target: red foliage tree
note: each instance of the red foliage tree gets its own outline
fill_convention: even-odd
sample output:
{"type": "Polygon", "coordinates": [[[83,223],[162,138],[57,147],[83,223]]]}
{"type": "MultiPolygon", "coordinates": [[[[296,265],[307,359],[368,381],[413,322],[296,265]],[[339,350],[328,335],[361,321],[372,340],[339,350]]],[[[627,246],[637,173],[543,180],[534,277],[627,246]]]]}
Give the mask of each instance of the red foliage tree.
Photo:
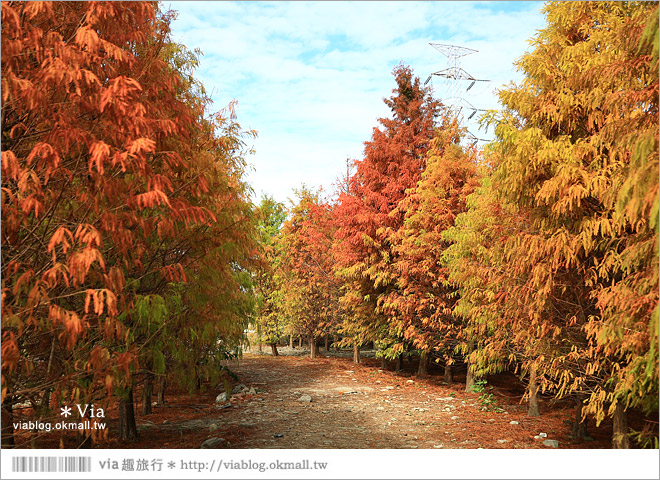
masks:
{"type": "MultiPolygon", "coordinates": [[[[398,86],[393,90],[393,96],[385,101],[392,111],[392,118],[379,119],[381,127],[374,128],[372,139],[365,143],[364,159],[355,163],[356,171],[340,194],[336,217],[338,222],[337,240],[338,272],[344,282],[345,293],[342,300],[348,312],[343,329],[356,347],[367,341],[389,338],[390,332],[386,318],[379,306],[379,299],[395,288],[397,274],[394,265],[396,255],[390,238],[391,232],[396,231],[403,225],[405,213],[396,208],[408,190],[416,185],[425,166],[426,156],[440,110],[440,103],[432,98],[430,91],[422,86],[409,67],[400,65],[392,71],[398,86]]],[[[398,349],[394,354],[402,353],[398,349]]]]}

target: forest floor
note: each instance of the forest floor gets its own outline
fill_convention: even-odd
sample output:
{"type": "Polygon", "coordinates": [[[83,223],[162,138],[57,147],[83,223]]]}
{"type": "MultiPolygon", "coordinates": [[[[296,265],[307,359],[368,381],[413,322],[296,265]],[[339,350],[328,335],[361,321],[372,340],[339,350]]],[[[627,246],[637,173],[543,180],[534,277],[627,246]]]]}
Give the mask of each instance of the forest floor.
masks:
{"type": "Polygon", "coordinates": [[[520,403],[523,393],[514,376],[492,379],[492,402],[486,405],[479,393],[466,393],[458,371],[455,384],[443,384],[440,368],[430,369],[431,376],[420,379],[413,375],[415,365],[404,362],[405,371],[398,373],[380,367],[380,360],[365,357],[359,365],[353,363],[349,352],[321,352],[327,356],[311,360],[302,350],[283,348],[279,357],[248,352],[240,361],[227,365],[239,378],[238,383],[255,392],[235,394],[225,403],[219,405],[215,401],[222,388],[194,397],[195,404],[191,405],[188,395],[172,397],[169,404],[155,408],[152,416],[137,419],[141,438],[132,448],[197,448],[208,438],[223,438],[222,446],[240,449],[261,448],[372,448],[376,449],[395,448],[490,448],[551,448],[542,444],[545,439],[557,440],[560,448],[610,448],[610,428],[590,425],[589,432],[594,441],[575,442],[570,439],[570,421],[575,411],[572,403],[549,405],[549,399],[541,398],[542,417],[527,417],[525,403],[520,403]],[[533,438],[544,432],[548,438],[533,438]]]}
{"type": "MultiPolygon", "coordinates": [[[[191,396],[186,392],[168,391],[165,405],[154,406],[152,415],[142,416],[136,404],[139,439],[131,444],[116,441],[117,413],[112,408],[108,413],[109,439],[98,444],[98,448],[198,448],[208,439],[216,438],[217,448],[249,449],[254,448],[371,449],[431,449],[435,448],[478,449],[553,448],[543,444],[544,440],[558,440],[558,448],[610,448],[611,425],[587,426],[591,441],[577,442],[570,439],[570,422],[576,409],[572,402],[554,402],[543,396],[540,401],[541,417],[528,417],[526,403],[521,403],[523,392],[516,376],[503,375],[489,379],[488,400],[482,394],[465,392],[464,373],[457,369],[454,384],[443,384],[442,369],[432,364],[429,377],[419,378],[414,375],[416,365],[404,361],[402,372],[394,373],[393,364],[382,370],[380,360],[365,357],[359,365],[352,363],[351,352],[321,352],[321,357],[312,361],[302,350],[284,348],[278,357],[257,353],[246,353],[240,361],[226,365],[239,377],[235,384],[246,393],[235,393],[226,401],[216,402],[216,397],[225,390],[222,385],[191,396]]],[[[75,437],[59,445],[45,436],[37,443],[40,448],[74,447],[75,437]]]]}

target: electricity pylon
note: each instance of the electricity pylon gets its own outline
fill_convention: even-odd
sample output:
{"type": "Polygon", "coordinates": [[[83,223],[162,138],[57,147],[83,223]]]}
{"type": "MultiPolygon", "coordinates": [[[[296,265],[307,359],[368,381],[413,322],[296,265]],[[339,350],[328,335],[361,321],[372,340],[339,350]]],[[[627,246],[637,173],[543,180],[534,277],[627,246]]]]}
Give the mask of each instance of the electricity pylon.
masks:
{"type": "MultiPolygon", "coordinates": [[[[472,119],[477,112],[486,110],[475,107],[462,96],[471,90],[477,82],[489,82],[490,80],[476,78],[464,70],[460,65],[460,59],[465,56],[477,52],[477,50],[455,45],[432,43],[429,44],[448,58],[448,68],[430,74],[424,83],[426,86],[433,76],[437,76],[444,79],[444,85],[445,97],[441,100],[446,105],[462,125],[464,116],[468,112],[468,120],[472,119]]],[[[470,143],[475,144],[480,141],[487,142],[488,140],[477,137],[468,130],[468,134],[466,140],[470,143]]]]}

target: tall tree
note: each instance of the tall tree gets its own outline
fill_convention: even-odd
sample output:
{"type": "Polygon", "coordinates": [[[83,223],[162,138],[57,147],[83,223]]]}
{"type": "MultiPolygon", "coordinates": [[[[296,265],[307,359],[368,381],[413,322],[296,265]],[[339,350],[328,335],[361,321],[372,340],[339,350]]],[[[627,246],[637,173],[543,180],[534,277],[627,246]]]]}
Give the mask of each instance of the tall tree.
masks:
{"type": "Polygon", "coordinates": [[[339,302],[339,281],[334,275],[334,258],[332,253],[335,225],[333,215],[333,205],[321,198],[320,192],[314,192],[304,187],[296,192],[298,200],[291,209],[290,218],[284,223],[282,240],[284,257],[283,264],[285,279],[281,286],[282,296],[290,321],[294,323],[296,330],[309,336],[311,357],[315,358],[318,353],[318,339],[327,333],[339,320],[341,313],[339,302]]]}
{"type": "MultiPolygon", "coordinates": [[[[440,103],[433,99],[430,90],[422,86],[409,67],[400,65],[392,71],[397,85],[391,97],[384,100],[392,113],[392,118],[379,119],[380,127],[374,128],[372,139],[365,143],[364,159],[355,162],[356,171],[340,194],[336,216],[338,223],[336,249],[338,253],[338,272],[344,284],[343,303],[348,311],[343,327],[344,334],[357,346],[367,341],[396,337],[391,331],[379,301],[395,287],[397,274],[394,265],[396,255],[389,236],[403,225],[405,213],[396,209],[408,189],[414,187],[419,180],[425,165],[426,153],[434,136],[434,128],[440,112],[440,103]]],[[[391,349],[392,355],[399,355],[403,352],[399,341],[398,348],[391,349]]]]}
{"type": "MultiPolygon", "coordinates": [[[[205,97],[185,73],[175,46],[168,37],[172,13],[158,11],[156,2],[2,2],[2,311],[3,333],[2,344],[3,406],[28,399],[38,409],[51,410],[61,402],[108,404],[117,394],[126,407],[126,420],[131,420],[132,390],[138,368],[155,369],[163,328],[168,287],[202,271],[196,261],[236,244],[240,253],[215,256],[217,263],[229,262],[232,277],[248,265],[250,228],[232,228],[246,208],[241,156],[237,151],[236,127],[214,134],[221,122],[204,121],[205,97]],[[153,317],[142,315],[144,305],[159,306],[153,317]]],[[[226,283],[235,292],[245,292],[234,282],[226,283]]],[[[129,422],[125,434],[135,433],[129,422]]]]}
{"type": "Polygon", "coordinates": [[[257,272],[256,289],[257,294],[258,310],[255,322],[259,342],[264,341],[271,346],[273,355],[278,355],[277,343],[284,334],[287,324],[285,313],[282,307],[281,291],[280,287],[282,275],[281,268],[282,257],[281,246],[281,229],[286,219],[287,213],[285,206],[269,196],[263,196],[259,206],[260,217],[259,226],[260,240],[262,248],[263,261],[260,268],[257,272]]]}
{"type": "Polygon", "coordinates": [[[456,299],[456,289],[448,280],[449,271],[443,261],[443,253],[450,244],[443,237],[443,232],[452,226],[457,215],[466,210],[466,196],[472,192],[476,183],[476,152],[474,148],[467,150],[460,146],[461,134],[455,121],[437,130],[428,152],[425,168],[421,179],[415,187],[410,189],[393,212],[404,212],[404,221],[397,231],[391,231],[390,239],[395,257],[396,287],[382,301],[383,310],[390,314],[391,325],[402,338],[420,351],[419,375],[425,375],[430,354],[437,352],[444,357],[445,366],[451,366],[453,351],[458,346],[461,330],[461,322],[453,317],[452,309],[456,299]]]}
{"type": "Polygon", "coordinates": [[[520,285],[520,278],[509,271],[508,246],[529,222],[526,212],[500,199],[487,166],[482,166],[480,186],[466,198],[468,211],[458,215],[453,226],[444,231],[441,236],[451,243],[443,253],[443,260],[449,271],[448,279],[457,289],[457,298],[453,310],[454,319],[462,319],[463,323],[460,328],[463,340],[459,345],[459,350],[466,356],[468,363],[466,390],[471,391],[475,377],[485,377],[519,365],[524,356],[523,348],[530,343],[529,330],[524,327],[527,317],[526,304],[511,293],[520,285]]]}
{"type": "Polygon", "coordinates": [[[593,414],[599,424],[605,415],[614,416],[614,446],[628,447],[628,432],[616,426],[625,426],[625,409],[635,406],[657,412],[658,366],[657,353],[658,277],[657,263],[658,223],[658,36],[657,5],[646,3],[580,2],[551,2],[545,8],[548,25],[533,40],[534,49],[517,63],[526,76],[522,84],[502,90],[499,98],[506,109],[498,120],[491,162],[495,167],[492,181],[503,205],[510,204],[528,218],[506,243],[500,293],[484,300],[499,309],[494,330],[507,331],[521,369],[530,374],[530,397],[536,390],[535,380],[558,396],[573,394],[586,397],[578,415],[593,414]]]}

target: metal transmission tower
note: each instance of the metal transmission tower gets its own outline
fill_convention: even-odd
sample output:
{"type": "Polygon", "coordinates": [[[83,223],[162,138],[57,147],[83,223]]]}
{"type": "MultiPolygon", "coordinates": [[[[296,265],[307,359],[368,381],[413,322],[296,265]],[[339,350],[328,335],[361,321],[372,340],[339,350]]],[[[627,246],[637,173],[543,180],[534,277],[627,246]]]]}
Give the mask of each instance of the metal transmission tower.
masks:
{"type": "MultiPolygon", "coordinates": [[[[453,45],[434,43],[429,44],[448,58],[448,68],[430,74],[424,83],[425,86],[434,75],[439,77],[444,78],[444,85],[445,97],[442,102],[453,112],[459,122],[463,123],[464,114],[468,113],[467,120],[471,120],[477,112],[483,112],[485,109],[476,108],[462,96],[469,91],[478,82],[488,82],[491,80],[481,79],[477,79],[460,67],[460,59],[465,56],[477,52],[477,50],[459,46],[453,45]]],[[[470,143],[475,144],[480,141],[484,142],[489,141],[477,137],[468,130],[467,139],[470,143]]]]}

